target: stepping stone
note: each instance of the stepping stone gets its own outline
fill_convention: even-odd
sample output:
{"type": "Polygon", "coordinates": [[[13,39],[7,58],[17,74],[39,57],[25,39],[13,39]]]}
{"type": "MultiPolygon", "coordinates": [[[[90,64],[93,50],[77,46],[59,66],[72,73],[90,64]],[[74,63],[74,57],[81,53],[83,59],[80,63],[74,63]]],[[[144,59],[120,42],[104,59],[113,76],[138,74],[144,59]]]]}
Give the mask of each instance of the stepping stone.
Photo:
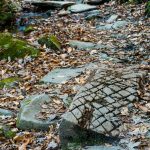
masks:
{"type": "Polygon", "coordinates": [[[41,82],[48,83],[55,83],[59,84],[64,83],[71,79],[72,78],[73,78],[81,74],[84,70],[84,68],[74,68],[76,69],[70,68],[57,68],[59,69],[55,69],[50,72],[41,79],[41,82]]]}
{"type": "Polygon", "coordinates": [[[118,17],[119,16],[114,14],[105,22],[109,23],[113,23],[112,22],[116,21],[116,20],[118,17]]]}
{"type": "Polygon", "coordinates": [[[73,5],[68,8],[68,10],[72,12],[73,13],[79,13],[88,11],[93,10],[98,8],[96,6],[92,6],[87,4],[75,4],[77,5],[73,5]]]}
{"type": "Polygon", "coordinates": [[[107,48],[111,48],[109,46],[101,44],[95,44],[91,42],[86,42],[75,40],[71,40],[70,42],[69,40],[69,45],[72,47],[77,48],[77,50],[91,50],[96,49],[107,48]]]}
{"type": "Polygon", "coordinates": [[[40,94],[42,95],[36,95],[30,96],[21,102],[21,108],[18,116],[17,123],[17,127],[20,129],[26,130],[27,129],[45,130],[48,130],[50,125],[50,124],[54,123],[53,119],[56,117],[53,115],[51,115],[48,119],[44,120],[38,119],[37,116],[42,109],[42,104],[51,102],[51,100],[49,96],[45,94],[40,94]]]}
{"type": "Polygon", "coordinates": [[[67,1],[40,1],[32,0],[34,1],[30,0],[32,1],[26,0],[25,2],[29,3],[29,2],[33,5],[40,7],[45,7],[43,6],[48,7],[62,8],[66,7],[65,8],[74,4],[75,4],[75,2],[67,1]]]}
{"type": "Polygon", "coordinates": [[[118,29],[127,25],[128,25],[128,22],[126,21],[117,21],[111,24],[101,25],[96,28],[99,30],[109,30],[118,29]]]}
{"type": "Polygon", "coordinates": [[[138,95],[137,91],[139,86],[138,78],[139,79],[146,76],[147,72],[138,71],[138,68],[134,67],[120,68],[115,67],[111,69],[111,67],[106,65],[101,65],[95,74],[88,83],[81,87],[76,95],[73,100],[68,111],[64,116],[61,124],[60,125],[60,138],[62,143],[67,143],[71,139],[83,139],[88,140],[89,134],[93,133],[95,135],[100,134],[98,135],[103,135],[113,137],[119,136],[120,132],[122,132],[123,128],[123,121],[121,118],[121,111],[123,107],[134,106],[133,103],[136,100],[138,100],[138,95]]]}

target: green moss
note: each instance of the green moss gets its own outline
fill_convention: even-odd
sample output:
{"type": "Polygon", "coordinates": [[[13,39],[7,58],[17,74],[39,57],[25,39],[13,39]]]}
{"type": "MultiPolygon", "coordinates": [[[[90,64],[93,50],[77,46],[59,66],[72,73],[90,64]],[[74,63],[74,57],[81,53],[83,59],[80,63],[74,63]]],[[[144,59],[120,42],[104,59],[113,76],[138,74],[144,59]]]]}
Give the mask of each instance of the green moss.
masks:
{"type": "Polygon", "coordinates": [[[32,26],[29,26],[25,28],[24,33],[27,34],[35,30],[34,29],[32,26]]]}
{"type": "Polygon", "coordinates": [[[4,28],[5,25],[10,25],[13,20],[15,17],[15,10],[14,12],[15,8],[15,7],[10,0],[1,0],[0,3],[0,29],[4,28]]]}
{"type": "Polygon", "coordinates": [[[1,90],[4,86],[9,87],[16,81],[18,81],[18,78],[16,77],[10,77],[5,79],[4,79],[0,81],[0,88],[1,90]]]}
{"type": "Polygon", "coordinates": [[[145,9],[145,16],[146,14],[149,18],[150,16],[150,2],[149,0],[146,4],[145,9]]]}
{"type": "Polygon", "coordinates": [[[8,59],[8,57],[10,57],[12,61],[13,60],[16,58],[24,58],[25,56],[29,56],[29,55],[33,57],[36,57],[38,55],[39,51],[33,47],[27,44],[28,43],[24,41],[16,38],[13,38],[11,34],[7,33],[0,33],[0,59],[8,59]]]}
{"type": "Polygon", "coordinates": [[[5,137],[6,138],[10,139],[14,137],[16,134],[16,132],[12,131],[11,130],[9,126],[0,126],[0,135],[5,137]]]}
{"type": "Polygon", "coordinates": [[[58,39],[56,39],[58,38],[53,35],[49,36],[50,37],[47,36],[43,37],[38,40],[38,43],[42,45],[44,45],[45,43],[46,47],[51,48],[54,50],[60,50],[61,49],[61,45],[58,39]]]}

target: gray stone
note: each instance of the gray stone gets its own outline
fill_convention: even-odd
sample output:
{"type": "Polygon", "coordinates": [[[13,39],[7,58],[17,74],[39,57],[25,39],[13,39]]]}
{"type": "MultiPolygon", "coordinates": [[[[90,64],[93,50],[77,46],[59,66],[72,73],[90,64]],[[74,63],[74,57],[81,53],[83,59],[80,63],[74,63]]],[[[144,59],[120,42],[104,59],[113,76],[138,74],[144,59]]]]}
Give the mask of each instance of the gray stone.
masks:
{"type": "Polygon", "coordinates": [[[114,14],[105,22],[109,23],[113,23],[115,20],[116,22],[116,20],[118,17],[119,16],[114,14]]]}
{"type": "Polygon", "coordinates": [[[127,25],[128,25],[128,22],[126,21],[117,21],[115,22],[110,24],[102,25],[98,26],[97,29],[100,30],[109,30],[118,29],[127,25]]]}
{"type": "Polygon", "coordinates": [[[50,72],[41,79],[42,82],[47,83],[64,83],[71,79],[72,78],[77,76],[81,74],[84,70],[84,68],[74,68],[76,69],[68,68],[59,68],[61,69],[57,68],[59,69],[55,69],[50,72]]]}
{"type": "Polygon", "coordinates": [[[109,46],[101,44],[95,44],[91,42],[86,42],[75,40],[71,40],[70,42],[69,40],[69,45],[72,47],[77,48],[79,50],[91,50],[96,49],[107,48],[111,48],[109,46]]]}
{"type": "Polygon", "coordinates": [[[89,50],[94,49],[95,46],[96,45],[90,42],[84,42],[75,40],[71,40],[70,42],[69,40],[69,45],[72,47],[76,48],[80,50],[89,50]]]}
{"type": "Polygon", "coordinates": [[[97,9],[97,7],[96,6],[92,6],[87,4],[75,4],[77,5],[73,5],[68,8],[68,10],[72,12],[73,13],[79,13],[92,10],[97,9]]]}
{"type": "Polygon", "coordinates": [[[43,6],[49,7],[64,8],[65,6],[65,8],[74,4],[75,4],[75,2],[67,1],[46,1],[32,0],[25,0],[26,3],[31,3],[33,5],[40,7],[45,7],[43,6]]]}
{"type": "Polygon", "coordinates": [[[51,100],[48,95],[44,94],[40,94],[42,95],[36,95],[30,96],[21,102],[21,108],[18,116],[17,123],[17,127],[24,130],[29,129],[46,130],[48,130],[50,124],[55,123],[53,122],[54,116],[51,117],[45,120],[38,119],[37,116],[40,112],[42,110],[41,105],[45,103],[49,103],[51,100]]]}
{"type": "Polygon", "coordinates": [[[85,14],[85,18],[86,20],[90,20],[95,18],[99,18],[100,16],[100,11],[98,10],[94,10],[92,11],[86,12],[85,14]]]}
{"type": "Polygon", "coordinates": [[[117,21],[113,24],[112,28],[115,29],[117,29],[125,26],[129,24],[128,23],[127,21],[117,21]]]}
{"type": "Polygon", "coordinates": [[[87,146],[81,150],[125,150],[123,149],[119,146],[87,146]]]}
{"type": "Polygon", "coordinates": [[[14,116],[14,113],[12,111],[0,108],[0,116],[14,116]]]}

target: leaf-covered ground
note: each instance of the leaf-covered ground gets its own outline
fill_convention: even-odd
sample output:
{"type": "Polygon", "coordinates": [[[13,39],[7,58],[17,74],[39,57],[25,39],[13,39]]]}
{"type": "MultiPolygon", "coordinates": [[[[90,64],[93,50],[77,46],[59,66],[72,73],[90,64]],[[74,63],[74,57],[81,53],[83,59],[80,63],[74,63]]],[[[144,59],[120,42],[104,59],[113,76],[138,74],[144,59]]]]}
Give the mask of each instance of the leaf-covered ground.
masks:
{"type": "MultiPolygon", "coordinates": [[[[150,60],[149,56],[150,52],[150,41],[149,18],[144,17],[144,4],[136,5],[130,4],[118,5],[113,2],[109,2],[97,7],[100,11],[100,16],[98,19],[86,20],[83,13],[75,14],[69,14],[61,16],[59,10],[53,10],[52,15],[48,18],[36,18],[36,23],[33,25],[34,31],[28,34],[24,34],[21,32],[17,32],[14,36],[19,37],[25,40],[30,44],[40,49],[40,55],[35,58],[26,57],[23,59],[17,59],[13,61],[0,60],[0,80],[5,79],[10,77],[14,77],[18,79],[15,84],[15,86],[9,87],[5,86],[1,88],[0,85],[0,108],[8,109],[13,111],[15,115],[12,117],[8,117],[0,116],[0,125],[3,124],[7,125],[11,128],[0,132],[0,149],[5,150],[17,149],[22,150],[28,149],[33,150],[50,149],[50,145],[58,144],[56,149],[58,149],[60,143],[58,133],[58,126],[50,126],[49,132],[25,131],[21,131],[16,127],[17,117],[17,113],[20,107],[20,101],[24,99],[28,95],[39,94],[41,93],[52,94],[56,93],[53,100],[53,106],[41,106],[47,111],[44,113],[38,115],[41,119],[52,113],[56,113],[56,110],[60,111],[60,116],[67,110],[67,106],[65,105],[60,97],[64,95],[67,95],[72,98],[76,94],[78,87],[84,84],[90,75],[92,71],[87,69],[84,73],[77,77],[70,80],[66,83],[62,84],[40,84],[40,79],[50,71],[56,68],[63,67],[76,67],[93,62],[113,64],[113,59],[118,59],[121,61],[117,64],[121,67],[131,65],[140,65],[140,70],[150,70],[150,65],[149,67],[150,60]],[[113,14],[117,14],[121,21],[122,20],[131,21],[127,26],[116,30],[110,30],[104,31],[100,30],[96,30],[96,26],[105,24],[105,21],[113,14]],[[94,49],[90,51],[78,50],[69,46],[69,40],[77,40],[102,44],[110,47],[109,49],[105,48],[98,50],[94,49]],[[45,35],[55,35],[60,41],[62,46],[61,50],[53,50],[37,44],[38,39],[45,35]],[[100,52],[108,55],[110,59],[99,59],[99,54],[100,52]],[[124,38],[115,38],[119,34],[126,37],[124,38]],[[17,134],[15,136],[11,137],[12,132],[17,134]],[[115,49],[115,51],[111,51],[110,49],[115,49]],[[52,109],[47,110],[47,107],[52,109]]],[[[130,134],[125,137],[131,141],[127,147],[139,146],[137,149],[149,149],[150,145],[150,137],[144,135],[150,128],[150,122],[149,118],[150,112],[150,94],[149,96],[150,88],[148,77],[144,83],[143,81],[144,91],[139,93],[142,99],[139,103],[135,103],[136,113],[132,114],[133,124],[130,123],[131,117],[128,113],[127,109],[123,110],[122,112],[128,122],[126,123],[126,127],[129,131],[130,134]],[[133,119],[134,116],[138,117],[133,119]]],[[[22,13],[18,14],[22,16],[22,13]]]]}

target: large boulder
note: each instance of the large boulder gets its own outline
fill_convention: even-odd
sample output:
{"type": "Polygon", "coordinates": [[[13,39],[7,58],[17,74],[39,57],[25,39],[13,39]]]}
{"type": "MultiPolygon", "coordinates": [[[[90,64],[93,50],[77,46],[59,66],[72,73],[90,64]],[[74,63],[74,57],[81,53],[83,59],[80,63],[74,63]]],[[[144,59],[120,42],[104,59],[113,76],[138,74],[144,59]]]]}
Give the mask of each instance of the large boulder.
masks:
{"type": "Polygon", "coordinates": [[[92,6],[87,4],[75,4],[77,5],[73,5],[68,8],[68,12],[69,11],[72,13],[80,13],[93,10],[98,8],[96,6],[92,6]]]}
{"type": "Polygon", "coordinates": [[[46,103],[50,103],[51,101],[50,97],[49,96],[45,94],[40,94],[42,95],[36,95],[30,96],[21,102],[21,108],[18,117],[17,122],[17,126],[18,128],[26,130],[27,129],[32,130],[30,129],[43,130],[48,130],[50,125],[50,124],[54,123],[55,115],[50,115],[49,118],[43,120],[38,117],[39,114],[42,110],[42,105],[46,103]]]}
{"type": "Polygon", "coordinates": [[[138,95],[137,90],[139,86],[138,80],[147,74],[141,71],[138,71],[138,68],[130,67],[123,69],[117,68],[115,67],[110,70],[110,66],[105,65],[100,67],[92,78],[91,81],[86,84],[82,87],[74,98],[72,103],[68,111],[65,115],[60,126],[60,138],[63,145],[65,145],[71,140],[83,139],[87,140],[92,136],[91,132],[96,137],[100,136],[102,138],[97,138],[97,140],[100,140],[104,137],[100,135],[111,137],[116,137],[124,130],[123,125],[123,121],[121,113],[124,107],[132,108],[134,101],[138,100],[138,95]]]}

